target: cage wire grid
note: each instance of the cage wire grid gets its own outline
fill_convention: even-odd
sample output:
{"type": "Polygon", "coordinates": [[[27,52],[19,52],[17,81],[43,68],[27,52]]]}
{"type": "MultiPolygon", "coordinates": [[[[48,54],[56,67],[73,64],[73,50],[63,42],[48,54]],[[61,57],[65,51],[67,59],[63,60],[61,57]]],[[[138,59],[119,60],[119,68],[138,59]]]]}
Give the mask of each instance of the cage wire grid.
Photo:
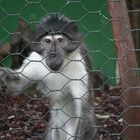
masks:
{"type": "MultiPolygon", "coordinates": [[[[6,0],[0,0],[0,29],[1,33],[0,40],[0,58],[1,66],[6,67],[17,67],[13,64],[19,63],[19,61],[15,62],[20,56],[23,60],[27,58],[23,53],[25,49],[29,47],[32,43],[29,42],[16,52],[11,52],[11,41],[16,34],[16,37],[24,34],[24,32],[28,25],[34,32],[35,26],[39,22],[41,18],[49,14],[55,13],[66,16],[79,25],[80,30],[83,34],[81,40],[86,42],[88,55],[90,55],[94,71],[100,73],[102,81],[98,81],[97,85],[94,89],[95,106],[94,106],[97,119],[97,126],[98,130],[97,135],[99,140],[118,140],[127,139],[124,132],[130,127],[139,126],[140,123],[132,124],[123,118],[124,114],[130,109],[139,109],[139,104],[134,105],[128,104],[126,100],[123,98],[129,89],[139,89],[139,85],[129,86],[129,84],[125,81],[124,85],[128,85],[127,89],[123,90],[120,78],[125,77],[129,71],[138,71],[138,67],[132,68],[124,61],[123,63],[127,69],[125,73],[118,78],[115,72],[117,70],[116,63],[122,60],[125,56],[134,51],[139,51],[139,48],[132,50],[126,44],[120,43],[120,47],[125,48],[125,53],[121,56],[117,58],[117,54],[114,41],[118,40],[113,37],[111,29],[111,25],[112,21],[120,21],[122,26],[127,31],[118,39],[123,40],[129,33],[133,33],[140,30],[139,27],[132,29],[128,28],[127,24],[122,19],[129,13],[140,13],[140,8],[134,9],[129,9],[129,10],[122,6],[125,10],[115,20],[110,17],[108,7],[109,3],[118,3],[122,4],[124,0],[116,0],[104,1],[100,0],[96,1],[74,0],[67,0],[59,2],[55,0],[51,1],[39,0],[25,0],[21,2],[15,0],[14,6],[12,6],[13,2],[6,0]],[[22,30],[16,30],[19,23],[19,19],[22,19],[27,23],[22,30]],[[91,4],[97,4],[97,7],[91,4]],[[96,22],[92,21],[92,17],[96,22]],[[119,83],[115,83],[118,79],[119,83]],[[77,12],[80,8],[80,13],[77,12]],[[74,12],[71,11],[72,8],[74,12]]],[[[43,94],[36,90],[34,85],[22,94],[17,96],[10,96],[0,93],[0,140],[41,140],[42,136],[46,129],[50,118],[50,99],[43,94]]],[[[83,83],[84,76],[80,79],[71,79],[62,73],[59,74],[64,77],[67,81],[62,88],[58,89],[64,95],[63,89],[67,84],[73,80],[78,80],[83,83]]],[[[29,84],[31,79],[25,75],[22,75],[22,70],[20,74],[29,80],[25,85],[25,89],[29,84]]],[[[57,90],[52,91],[48,86],[48,94],[50,94],[57,91],[57,90]]],[[[43,79],[50,75],[49,73],[37,82],[42,82],[43,79]]],[[[25,68],[31,63],[36,63],[33,61],[28,60],[29,62],[25,68]]],[[[81,59],[75,63],[83,63],[81,59]]],[[[58,109],[61,111],[63,107],[58,109]]],[[[43,65],[42,59],[40,62],[43,65]]],[[[62,126],[62,131],[65,131],[62,126]]],[[[67,67],[68,63],[65,67],[67,67]]]]}

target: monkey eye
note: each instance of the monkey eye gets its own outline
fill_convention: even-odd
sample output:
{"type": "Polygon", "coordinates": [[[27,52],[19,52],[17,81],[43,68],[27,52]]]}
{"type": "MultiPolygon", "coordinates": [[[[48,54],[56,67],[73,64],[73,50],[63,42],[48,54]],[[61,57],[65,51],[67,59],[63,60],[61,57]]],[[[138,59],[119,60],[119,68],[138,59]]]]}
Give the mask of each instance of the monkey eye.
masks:
{"type": "Polygon", "coordinates": [[[46,43],[51,43],[51,40],[47,38],[45,40],[46,43]]]}
{"type": "Polygon", "coordinates": [[[60,37],[56,39],[58,40],[57,41],[61,43],[63,40],[63,39],[64,38],[60,37]]]}

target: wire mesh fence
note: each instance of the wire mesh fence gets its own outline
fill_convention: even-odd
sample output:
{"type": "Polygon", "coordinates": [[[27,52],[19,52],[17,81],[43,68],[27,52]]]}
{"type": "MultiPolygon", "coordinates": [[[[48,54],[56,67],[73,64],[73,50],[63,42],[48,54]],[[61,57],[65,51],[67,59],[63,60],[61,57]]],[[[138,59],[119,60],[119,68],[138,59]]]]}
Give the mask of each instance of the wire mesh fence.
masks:
{"type": "MultiPolygon", "coordinates": [[[[102,140],[115,140],[130,139],[139,140],[139,101],[140,103],[139,94],[139,43],[140,45],[139,36],[140,38],[139,28],[140,24],[138,19],[140,18],[140,2],[128,0],[113,0],[105,1],[99,0],[95,1],[75,0],[58,1],[34,0],[14,1],[15,3],[13,7],[13,1],[4,0],[0,0],[0,46],[0,61],[1,67],[9,67],[14,70],[20,69],[17,74],[26,79],[26,82],[22,91],[11,89],[8,92],[8,96],[1,87],[0,102],[0,140],[40,140],[47,129],[59,129],[70,136],[65,139],[73,139],[74,136],[66,128],[73,116],[66,114],[65,107],[69,106],[72,102],[66,94],[64,89],[68,85],[73,82],[77,83],[77,81],[84,85],[86,89],[80,98],[77,95],[74,101],[84,102],[84,99],[90,90],[94,91],[94,98],[92,101],[93,104],[88,109],[94,110],[98,122],[93,126],[89,125],[89,130],[93,127],[97,127],[97,139],[102,140]],[[81,77],[75,76],[75,72],[70,76],[62,71],[56,73],[65,81],[62,85],[58,79],[58,81],[53,79],[53,84],[59,87],[55,89],[52,89],[50,84],[46,85],[47,93],[43,93],[35,87],[43,83],[45,79],[49,79],[56,72],[49,71],[44,62],[45,59],[36,59],[31,60],[28,56],[32,51],[37,50],[36,47],[41,42],[37,42],[35,38],[36,24],[40,23],[41,18],[54,13],[60,15],[64,15],[68,17],[77,24],[80,30],[81,34],[80,42],[86,42],[86,52],[84,56],[78,60],[65,58],[67,62],[63,69],[67,69],[72,62],[75,65],[82,65],[81,68],[86,65],[83,61],[88,54],[92,62],[93,68],[81,77]],[[68,116],[69,120],[65,121],[63,125],[59,128],[54,128],[49,126],[49,121],[51,118],[51,111],[57,110],[68,116]],[[56,93],[62,96],[66,96],[64,104],[59,108],[52,109],[52,95],[55,99],[56,93]],[[90,72],[94,73],[94,78],[90,81],[94,88],[88,89],[85,82],[86,77],[90,72]],[[32,67],[34,75],[33,78],[25,72],[29,66],[34,63],[35,68],[32,67]],[[45,66],[46,71],[41,76],[39,80],[35,80],[34,79],[45,66]],[[13,92],[16,96],[10,96],[13,92]],[[32,82],[36,84],[29,86],[32,82]],[[28,62],[23,66],[24,61],[28,62]],[[20,91],[22,94],[17,95],[20,91]],[[137,56],[134,55],[136,51],[137,56]]],[[[62,121],[56,116],[57,122],[62,121]]],[[[83,89],[77,87],[77,92],[83,89]]],[[[2,78],[1,76],[0,84],[2,84],[2,78]]],[[[90,112],[84,114],[90,114],[90,112]]]]}

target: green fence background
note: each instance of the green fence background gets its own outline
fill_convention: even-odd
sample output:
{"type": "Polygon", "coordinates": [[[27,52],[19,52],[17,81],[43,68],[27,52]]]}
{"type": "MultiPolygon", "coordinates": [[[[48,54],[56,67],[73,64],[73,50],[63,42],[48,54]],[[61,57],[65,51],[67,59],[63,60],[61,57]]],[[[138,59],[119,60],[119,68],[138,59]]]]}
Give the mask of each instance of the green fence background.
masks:
{"type": "MultiPolygon", "coordinates": [[[[22,17],[27,21],[28,21],[30,26],[34,29],[35,25],[35,23],[39,21],[42,17],[50,13],[54,13],[57,12],[68,17],[70,17],[70,19],[75,20],[78,24],[81,31],[84,37],[83,38],[85,41],[89,50],[89,51],[93,65],[93,69],[96,70],[100,70],[104,72],[108,78],[107,82],[110,84],[114,85],[115,83],[115,63],[116,57],[113,37],[112,34],[112,29],[110,21],[110,19],[108,11],[108,5],[107,0],[68,0],[70,1],[64,0],[0,0],[0,40],[1,48],[4,43],[5,43],[10,41],[11,36],[15,31],[19,18],[22,17]]],[[[10,54],[4,62],[9,67],[11,63],[10,54]]]]}

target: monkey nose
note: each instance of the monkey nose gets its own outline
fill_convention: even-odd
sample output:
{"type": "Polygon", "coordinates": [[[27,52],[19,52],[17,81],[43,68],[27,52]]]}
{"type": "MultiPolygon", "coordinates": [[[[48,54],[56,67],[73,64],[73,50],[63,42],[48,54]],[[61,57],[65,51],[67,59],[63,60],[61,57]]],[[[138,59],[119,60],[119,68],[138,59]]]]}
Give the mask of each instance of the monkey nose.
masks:
{"type": "Polygon", "coordinates": [[[57,55],[61,53],[57,52],[52,52],[48,55],[50,55],[51,58],[52,56],[52,58],[57,56],[57,55]]]}

